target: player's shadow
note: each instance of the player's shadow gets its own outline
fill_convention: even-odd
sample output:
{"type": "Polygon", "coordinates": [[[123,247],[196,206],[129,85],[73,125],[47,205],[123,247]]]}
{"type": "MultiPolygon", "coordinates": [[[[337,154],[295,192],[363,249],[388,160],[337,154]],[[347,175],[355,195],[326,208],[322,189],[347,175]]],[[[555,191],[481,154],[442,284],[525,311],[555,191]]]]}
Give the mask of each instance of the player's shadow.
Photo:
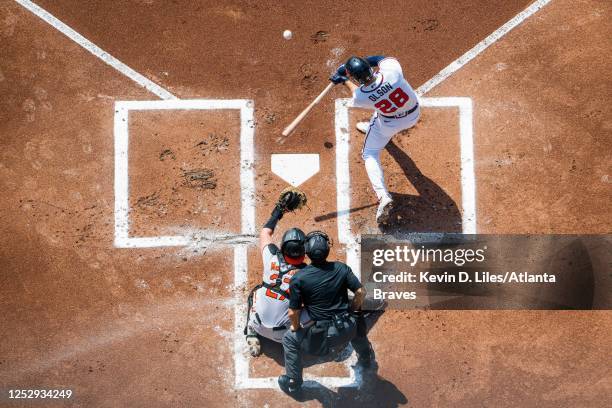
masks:
{"type": "Polygon", "coordinates": [[[341,387],[336,391],[327,388],[318,383],[306,382],[299,395],[295,395],[294,399],[299,402],[303,402],[315,400],[319,402],[323,407],[336,407],[359,408],[363,407],[392,408],[403,406],[408,403],[407,397],[391,382],[379,376],[377,368],[374,368],[359,372],[361,383],[359,387],[341,387]]]}
{"type": "MultiPolygon", "coordinates": [[[[360,382],[359,387],[341,387],[336,391],[328,388],[315,381],[306,381],[300,393],[292,397],[298,402],[317,401],[324,407],[348,407],[352,408],[371,407],[393,408],[405,405],[408,401],[406,397],[394,384],[378,375],[378,368],[376,365],[366,370],[356,368],[356,377],[360,382]]],[[[343,361],[349,358],[353,350],[350,346],[338,355],[320,358],[303,354],[304,367],[331,361],[343,361]]],[[[270,340],[262,338],[262,351],[269,357],[275,360],[279,365],[284,366],[284,362],[281,345],[270,340]]],[[[367,332],[369,333],[385,310],[376,310],[365,313],[367,332]]]]}
{"type": "Polygon", "coordinates": [[[421,172],[413,160],[399,147],[392,141],[387,144],[386,149],[401,168],[408,181],[417,189],[418,195],[391,193],[395,203],[390,213],[390,222],[380,226],[381,232],[388,234],[412,232],[462,232],[462,226],[461,215],[456,203],[441,187],[421,172]]]}

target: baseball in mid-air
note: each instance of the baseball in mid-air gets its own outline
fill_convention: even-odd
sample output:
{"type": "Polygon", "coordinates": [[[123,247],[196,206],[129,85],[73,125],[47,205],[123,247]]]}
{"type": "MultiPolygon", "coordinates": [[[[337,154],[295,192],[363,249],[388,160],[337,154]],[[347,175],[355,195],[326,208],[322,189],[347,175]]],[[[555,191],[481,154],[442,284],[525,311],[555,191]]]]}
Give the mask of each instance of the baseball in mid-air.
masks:
{"type": "Polygon", "coordinates": [[[291,39],[293,34],[292,33],[290,30],[286,30],[283,32],[283,36],[286,40],[290,40],[291,39]]]}

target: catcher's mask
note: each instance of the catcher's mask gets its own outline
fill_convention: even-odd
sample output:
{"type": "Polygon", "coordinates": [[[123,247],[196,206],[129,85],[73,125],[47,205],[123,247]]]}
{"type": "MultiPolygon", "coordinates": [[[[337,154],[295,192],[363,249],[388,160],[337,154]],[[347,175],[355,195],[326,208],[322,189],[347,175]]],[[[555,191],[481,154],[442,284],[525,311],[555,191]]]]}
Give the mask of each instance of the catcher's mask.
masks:
{"type": "Polygon", "coordinates": [[[304,246],[306,237],[305,233],[299,228],[291,228],[284,233],[281,242],[281,250],[282,254],[292,258],[299,258],[304,256],[305,252],[304,246]]]}
{"type": "Polygon", "coordinates": [[[351,56],[344,65],[349,75],[350,79],[362,85],[366,84],[372,80],[374,75],[373,70],[367,60],[359,57],[351,56]]]}
{"type": "Polygon", "coordinates": [[[306,235],[305,247],[305,251],[308,257],[314,262],[320,262],[325,261],[330,251],[331,241],[329,237],[325,232],[319,231],[313,231],[306,235]]]}

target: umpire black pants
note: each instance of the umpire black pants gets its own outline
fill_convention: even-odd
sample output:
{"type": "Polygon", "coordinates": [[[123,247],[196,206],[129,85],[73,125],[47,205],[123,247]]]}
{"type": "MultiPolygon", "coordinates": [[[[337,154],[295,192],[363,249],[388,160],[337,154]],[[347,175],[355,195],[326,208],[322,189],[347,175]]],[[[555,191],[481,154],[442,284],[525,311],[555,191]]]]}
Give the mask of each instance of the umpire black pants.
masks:
{"type": "MultiPolygon", "coordinates": [[[[291,378],[299,382],[302,381],[303,368],[302,353],[310,348],[305,344],[309,330],[315,326],[311,326],[307,328],[302,328],[295,332],[288,330],[283,337],[282,342],[283,346],[286,375],[291,378]]],[[[367,332],[365,320],[360,314],[359,316],[352,316],[350,320],[350,327],[345,330],[337,336],[328,339],[331,347],[336,347],[341,345],[345,345],[350,341],[358,356],[366,358],[370,357],[371,347],[369,340],[367,338],[367,332]]]]}

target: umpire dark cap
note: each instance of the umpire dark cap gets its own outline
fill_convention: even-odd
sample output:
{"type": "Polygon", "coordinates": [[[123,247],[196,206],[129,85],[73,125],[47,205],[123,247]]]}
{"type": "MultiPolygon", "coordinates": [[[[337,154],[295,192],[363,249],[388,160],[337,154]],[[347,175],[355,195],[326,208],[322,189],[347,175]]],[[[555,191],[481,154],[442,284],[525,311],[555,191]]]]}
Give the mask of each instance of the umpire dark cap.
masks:
{"type": "Polygon", "coordinates": [[[281,242],[281,252],[285,255],[292,258],[299,258],[304,256],[305,252],[304,243],[305,245],[306,235],[302,230],[298,228],[291,228],[284,233],[281,242]]]}

